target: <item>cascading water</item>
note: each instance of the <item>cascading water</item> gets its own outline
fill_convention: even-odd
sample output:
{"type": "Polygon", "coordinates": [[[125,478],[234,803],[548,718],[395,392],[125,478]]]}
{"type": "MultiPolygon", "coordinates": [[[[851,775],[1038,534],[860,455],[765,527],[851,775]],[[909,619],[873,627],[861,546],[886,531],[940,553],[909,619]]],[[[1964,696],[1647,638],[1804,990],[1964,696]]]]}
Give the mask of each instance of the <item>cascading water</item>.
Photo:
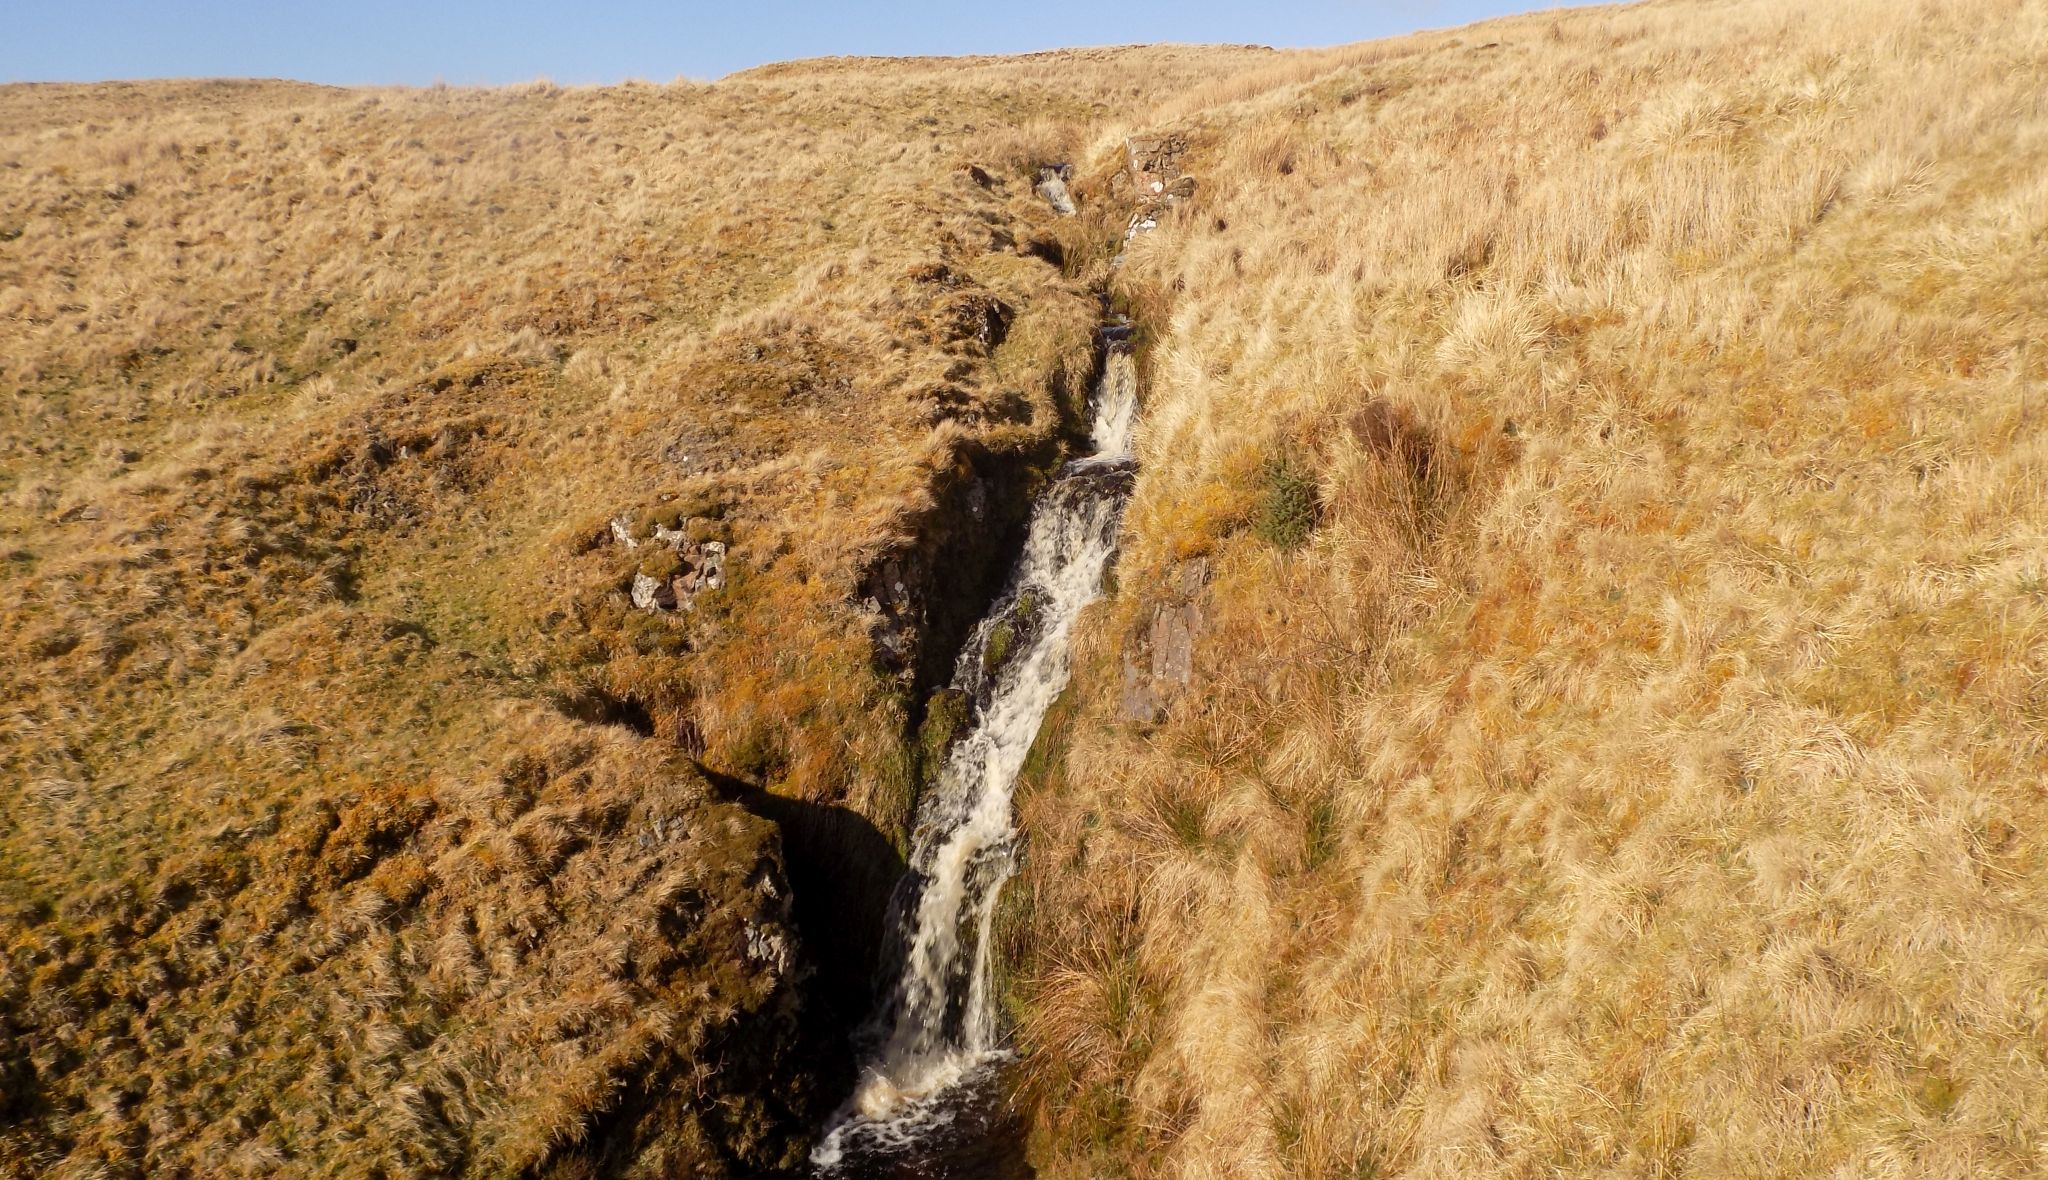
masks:
{"type": "MultiPolygon", "coordinates": [[[[1099,596],[1135,471],[1130,442],[1139,399],[1128,324],[1119,321],[1103,327],[1107,356],[1090,408],[1093,455],[1067,462],[1033,507],[1024,547],[1003,594],[975,630],[956,664],[953,686],[971,694],[979,707],[970,730],[954,747],[935,786],[920,806],[910,867],[893,903],[892,921],[903,941],[903,970],[864,1037],[870,1044],[855,1093],[811,1156],[826,1174],[966,1175],[942,1160],[988,1118],[998,1067],[1007,1059],[990,991],[990,932],[998,893],[1016,868],[1017,835],[1012,820],[1012,789],[1046,713],[1069,679],[1070,631],[1079,611],[1099,596]],[[955,1140],[935,1152],[934,1140],[955,1140]]],[[[988,1174],[989,1164],[979,1160],[971,1174],[988,1174]]]]}

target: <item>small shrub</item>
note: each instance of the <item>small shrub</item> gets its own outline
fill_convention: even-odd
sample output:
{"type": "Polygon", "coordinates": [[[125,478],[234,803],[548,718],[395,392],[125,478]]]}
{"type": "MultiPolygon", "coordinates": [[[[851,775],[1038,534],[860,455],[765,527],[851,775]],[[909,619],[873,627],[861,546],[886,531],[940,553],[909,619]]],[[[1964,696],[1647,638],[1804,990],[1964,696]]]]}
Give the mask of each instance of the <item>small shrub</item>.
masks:
{"type": "Polygon", "coordinates": [[[1309,474],[1287,457],[1267,460],[1260,470],[1261,492],[1253,523],[1254,534],[1263,542],[1285,549],[1293,549],[1304,543],[1318,524],[1321,510],[1315,482],[1309,474]]]}

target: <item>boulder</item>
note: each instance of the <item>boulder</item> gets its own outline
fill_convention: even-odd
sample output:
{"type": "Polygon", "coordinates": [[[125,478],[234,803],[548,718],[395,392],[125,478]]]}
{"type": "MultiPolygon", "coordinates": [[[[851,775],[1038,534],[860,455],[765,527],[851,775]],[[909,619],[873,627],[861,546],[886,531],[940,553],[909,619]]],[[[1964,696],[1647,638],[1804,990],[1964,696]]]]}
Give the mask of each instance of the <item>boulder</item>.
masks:
{"type": "Polygon", "coordinates": [[[1040,169],[1036,190],[1060,216],[1073,216],[1077,210],[1066,182],[1069,170],[1067,165],[1056,165],[1040,169]]]}

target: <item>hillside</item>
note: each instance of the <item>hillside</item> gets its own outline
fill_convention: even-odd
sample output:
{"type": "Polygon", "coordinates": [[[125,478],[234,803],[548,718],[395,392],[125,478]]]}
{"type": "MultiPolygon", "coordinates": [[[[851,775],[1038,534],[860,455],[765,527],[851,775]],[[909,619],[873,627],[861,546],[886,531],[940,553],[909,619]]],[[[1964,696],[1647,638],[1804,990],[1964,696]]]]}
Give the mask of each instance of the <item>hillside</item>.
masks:
{"type": "Polygon", "coordinates": [[[19,1174],[127,1175],[759,1172],[794,1158],[838,1083],[917,783],[922,694],[993,577],[1036,468],[1058,456],[1094,357],[1096,301],[1032,183],[1079,131],[1191,81],[1197,63],[1169,50],[1012,60],[788,65],[708,86],[362,92],[260,82],[0,88],[0,687],[0,1165],[19,1174]]]}
{"type": "Polygon", "coordinates": [[[2023,1176],[2048,1171],[2048,449],[2048,10],[2033,0],[1650,0],[1317,51],[1151,47],[984,58],[795,61],[704,84],[376,91],[239,81],[0,87],[0,955],[0,1175],[792,1175],[855,1076],[847,1034],[872,1005],[917,811],[970,710],[947,679],[1018,549],[1028,504],[1087,438],[1105,314],[1128,315],[1143,404],[1109,592],[1075,623],[1072,673],[1023,769],[1022,874],[1001,893],[996,983],[1011,1021],[1030,1162],[1042,1177],[2023,1176]],[[1062,163],[1080,211],[1061,217],[1034,186],[1062,163]]]}
{"type": "Polygon", "coordinates": [[[2048,796],[2048,507],[2042,497],[2048,370],[2048,11],[2036,3],[1668,3],[1539,15],[1280,61],[1174,98],[1145,127],[1185,136],[1199,199],[1136,243],[1119,281],[1156,333],[1117,597],[1084,632],[1083,671],[1021,808],[1032,860],[1011,917],[1017,1004],[1035,1083],[1042,1176],[2025,1176],[2048,1169],[2048,796]]]}

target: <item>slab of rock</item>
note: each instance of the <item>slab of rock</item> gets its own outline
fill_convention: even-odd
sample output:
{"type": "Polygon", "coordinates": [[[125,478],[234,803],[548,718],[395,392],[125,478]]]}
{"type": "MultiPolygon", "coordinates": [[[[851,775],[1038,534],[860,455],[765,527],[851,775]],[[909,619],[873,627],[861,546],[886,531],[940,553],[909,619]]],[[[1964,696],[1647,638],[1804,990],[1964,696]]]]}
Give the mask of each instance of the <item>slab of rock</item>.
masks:
{"type": "Polygon", "coordinates": [[[1193,679],[1195,646],[1206,621],[1202,598],[1210,576],[1206,560],[1196,559],[1182,564],[1167,581],[1166,598],[1153,606],[1148,623],[1124,655],[1118,708],[1124,719],[1142,724],[1156,724],[1163,721],[1170,705],[1193,679]]]}

